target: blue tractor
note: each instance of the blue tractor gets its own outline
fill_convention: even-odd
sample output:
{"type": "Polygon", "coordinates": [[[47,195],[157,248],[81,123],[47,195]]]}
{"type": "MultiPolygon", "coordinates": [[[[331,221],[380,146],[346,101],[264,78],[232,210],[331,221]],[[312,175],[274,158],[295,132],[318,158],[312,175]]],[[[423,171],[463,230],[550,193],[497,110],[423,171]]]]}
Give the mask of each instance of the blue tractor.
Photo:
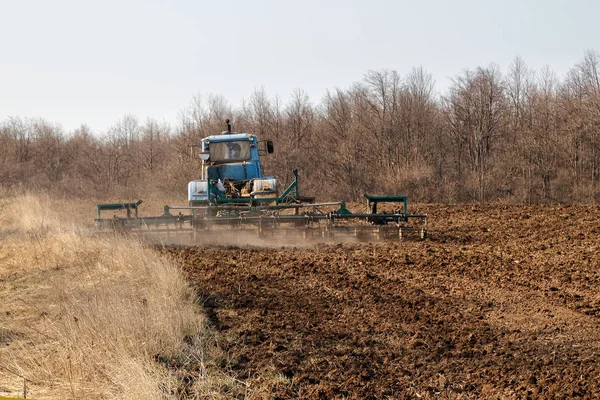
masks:
{"type": "Polygon", "coordinates": [[[201,150],[200,157],[202,161],[201,179],[188,182],[188,199],[190,206],[196,206],[213,203],[252,203],[252,200],[277,198],[278,191],[277,180],[272,176],[263,176],[259,155],[273,153],[273,143],[269,141],[259,142],[255,135],[244,133],[232,133],[227,119],[228,130],[219,135],[215,135],[203,138],[200,146],[201,150]]]}

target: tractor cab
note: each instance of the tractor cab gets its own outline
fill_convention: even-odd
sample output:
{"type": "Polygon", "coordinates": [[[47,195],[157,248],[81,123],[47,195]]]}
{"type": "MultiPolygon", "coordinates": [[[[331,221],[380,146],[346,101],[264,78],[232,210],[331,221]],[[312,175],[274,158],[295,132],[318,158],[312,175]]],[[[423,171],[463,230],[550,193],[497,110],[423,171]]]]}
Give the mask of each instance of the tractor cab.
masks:
{"type": "Polygon", "coordinates": [[[253,135],[244,133],[235,133],[210,136],[202,139],[201,144],[202,153],[206,156],[208,152],[208,159],[206,161],[207,178],[210,180],[218,180],[225,181],[226,179],[236,181],[244,181],[262,177],[257,138],[253,135]]]}
{"type": "Polygon", "coordinates": [[[232,133],[228,123],[228,130],[219,135],[214,135],[206,137],[201,140],[201,150],[200,157],[202,161],[201,179],[192,181],[188,185],[188,201],[193,205],[211,202],[215,199],[224,197],[228,199],[244,198],[248,199],[270,197],[277,197],[277,180],[271,176],[265,177],[262,173],[259,155],[273,153],[272,141],[259,141],[255,135],[246,133],[232,133]]]}

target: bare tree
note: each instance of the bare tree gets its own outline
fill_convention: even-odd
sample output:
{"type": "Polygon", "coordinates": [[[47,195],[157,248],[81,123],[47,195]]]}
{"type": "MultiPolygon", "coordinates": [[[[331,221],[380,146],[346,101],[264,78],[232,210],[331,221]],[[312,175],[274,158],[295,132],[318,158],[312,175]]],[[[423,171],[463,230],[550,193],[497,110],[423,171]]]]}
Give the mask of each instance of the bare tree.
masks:
{"type": "Polygon", "coordinates": [[[449,95],[444,99],[446,120],[455,145],[458,173],[458,178],[462,179],[462,166],[463,150],[466,154],[471,171],[475,173],[477,185],[477,192],[475,198],[483,202],[486,198],[486,187],[491,158],[497,139],[505,133],[506,98],[501,75],[497,67],[493,65],[487,68],[479,68],[474,71],[467,71],[456,79],[449,91],[449,95]]]}
{"type": "Polygon", "coordinates": [[[144,170],[152,176],[158,168],[160,168],[165,160],[166,150],[166,142],[169,136],[169,127],[164,125],[159,125],[157,121],[149,118],[146,122],[142,129],[140,149],[141,160],[141,164],[144,170]]]}
{"type": "Polygon", "coordinates": [[[300,148],[304,140],[311,136],[314,120],[314,113],[308,95],[302,89],[295,89],[292,94],[291,100],[286,107],[284,112],[286,120],[286,136],[290,137],[293,144],[298,148],[300,148]]]}
{"type": "Polygon", "coordinates": [[[557,85],[555,75],[547,68],[541,71],[538,83],[532,90],[529,107],[531,114],[531,132],[521,143],[524,149],[525,158],[532,175],[539,177],[541,184],[541,201],[556,200],[551,191],[551,182],[558,177],[558,172],[563,164],[563,155],[566,149],[564,138],[560,133],[559,118],[557,106],[557,85]]]}

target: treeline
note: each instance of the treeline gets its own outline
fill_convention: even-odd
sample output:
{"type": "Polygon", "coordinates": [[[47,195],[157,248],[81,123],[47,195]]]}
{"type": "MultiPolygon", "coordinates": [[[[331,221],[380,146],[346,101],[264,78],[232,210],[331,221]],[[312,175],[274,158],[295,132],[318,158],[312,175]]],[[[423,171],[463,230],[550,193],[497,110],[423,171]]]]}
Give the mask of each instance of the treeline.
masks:
{"type": "Polygon", "coordinates": [[[233,119],[235,131],[252,133],[275,142],[275,153],[263,159],[266,173],[278,176],[285,185],[291,181],[291,170],[298,167],[305,192],[321,199],[357,200],[366,192],[374,194],[407,194],[414,200],[432,202],[507,201],[522,203],[553,202],[600,203],[600,55],[590,50],[564,77],[558,78],[549,68],[534,72],[518,57],[504,73],[495,65],[462,71],[442,96],[436,93],[432,76],[422,68],[415,68],[405,76],[393,71],[371,71],[349,88],[329,91],[316,106],[302,90],[296,90],[285,104],[259,89],[239,106],[233,107],[221,95],[195,96],[189,107],[181,112],[178,122],[171,126],[154,120],[140,121],[133,116],[125,116],[104,133],[94,134],[85,126],[68,133],[59,126],[40,119],[9,118],[0,123],[0,181],[3,187],[39,189],[75,196],[137,199],[152,196],[185,197],[187,182],[199,177],[200,165],[197,146],[202,137],[222,132],[225,118],[233,119]]]}

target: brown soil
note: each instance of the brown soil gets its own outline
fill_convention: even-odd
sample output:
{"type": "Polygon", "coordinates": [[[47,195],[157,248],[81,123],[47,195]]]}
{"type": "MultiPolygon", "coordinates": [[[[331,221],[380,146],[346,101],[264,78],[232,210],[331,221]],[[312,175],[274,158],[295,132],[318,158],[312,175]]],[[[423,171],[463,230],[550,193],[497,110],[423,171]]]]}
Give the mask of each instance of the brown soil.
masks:
{"type": "Polygon", "coordinates": [[[222,366],[223,372],[249,385],[250,396],[270,398],[434,398],[549,398],[592,398],[600,396],[600,240],[600,209],[593,207],[513,206],[489,205],[481,206],[422,206],[419,212],[428,212],[432,229],[428,240],[392,243],[323,245],[308,249],[216,248],[172,247],[166,251],[182,262],[210,312],[219,336],[219,344],[229,358],[222,366]]]}

